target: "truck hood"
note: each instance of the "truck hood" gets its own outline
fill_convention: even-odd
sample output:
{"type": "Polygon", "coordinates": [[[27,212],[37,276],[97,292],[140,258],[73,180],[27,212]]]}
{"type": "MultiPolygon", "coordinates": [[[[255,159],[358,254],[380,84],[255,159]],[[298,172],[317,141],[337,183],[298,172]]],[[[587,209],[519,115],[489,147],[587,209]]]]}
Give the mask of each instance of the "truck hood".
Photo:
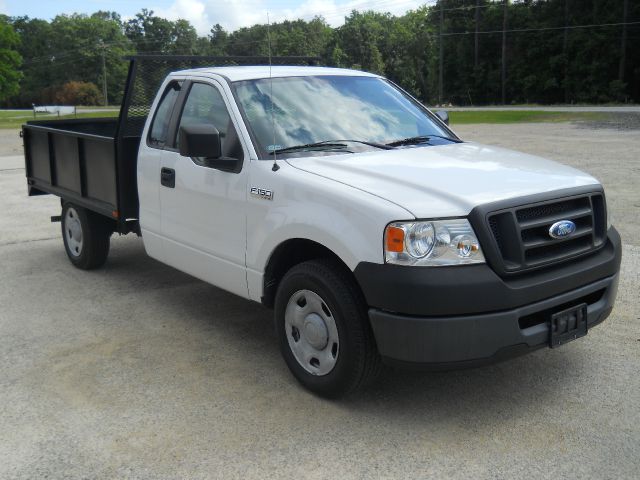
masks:
{"type": "Polygon", "coordinates": [[[598,185],[598,181],[581,171],[543,158],[495,147],[472,143],[459,143],[439,146],[427,146],[318,157],[296,158],[286,159],[290,165],[301,170],[328,178],[386,199],[404,208],[417,218],[456,216],[465,216],[475,207],[485,203],[568,188],[589,185],[598,185]]]}

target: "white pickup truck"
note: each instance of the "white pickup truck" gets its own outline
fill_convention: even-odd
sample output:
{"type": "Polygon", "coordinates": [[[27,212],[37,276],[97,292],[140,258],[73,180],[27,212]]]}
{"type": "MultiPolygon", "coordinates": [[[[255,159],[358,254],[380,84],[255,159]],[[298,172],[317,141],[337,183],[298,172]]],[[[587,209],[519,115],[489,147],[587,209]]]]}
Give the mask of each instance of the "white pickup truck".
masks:
{"type": "Polygon", "coordinates": [[[431,112],[399,87],[379,76],[358,71],[318,67],[238,66],[184,70],[168,74],[147,111],[134,104],[135,88],[129,85],[119,120],[32,121],[23,127],[29,195],[48,193],[60,196],[62,233],[66,253],[76,268],[99,268],[107,258],[111,234],[135,232],[142,237],[147,255],[211,284],[274,309],[276,333],[284,359],[295,377],[307,388],[323,396],[338,397],[372,380],[383,363],[404,367],[445,369],[481,364],[564,343],[582,336],[611,313],[616,295],[621,257],[620,236],[608,222],[604,189],[598,181],[583,172],[546,159],[462,140],[447,126],[446,115],[431,112]]]}

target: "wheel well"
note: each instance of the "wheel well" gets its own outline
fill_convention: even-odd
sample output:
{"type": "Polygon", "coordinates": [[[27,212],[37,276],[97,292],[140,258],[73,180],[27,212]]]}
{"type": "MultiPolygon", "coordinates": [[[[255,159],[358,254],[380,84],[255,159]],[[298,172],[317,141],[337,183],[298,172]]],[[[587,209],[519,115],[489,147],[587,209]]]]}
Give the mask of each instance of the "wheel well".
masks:
{"type": "Polygon", "coordinates": [[[119,231],[119,225],[117,221],[105,215],[96,212],[80,205],[71,200],[60,197],[61,208],[64,208],[66,204],[73,204],[77,208],[84,210],[88,216],[95,220],[94,221],[103,226],[111,233],[118,232],[123,233],[119,231]]]}
{"type": "Polygon", "coordinates": [[[290,239],[280,244],[273,252],[270,257],[264,273],[263,282],[263,289],[262,304],[270,308],[273,307],[278,286],[285,274],[294,266],[298,264],[309,260],[321,258],[331,258],[337,260],[345,269],[351,273],[351,271],[343,261],[332,251],[326,247],[314,241],[300,238],[298,239],[290,239]]]}

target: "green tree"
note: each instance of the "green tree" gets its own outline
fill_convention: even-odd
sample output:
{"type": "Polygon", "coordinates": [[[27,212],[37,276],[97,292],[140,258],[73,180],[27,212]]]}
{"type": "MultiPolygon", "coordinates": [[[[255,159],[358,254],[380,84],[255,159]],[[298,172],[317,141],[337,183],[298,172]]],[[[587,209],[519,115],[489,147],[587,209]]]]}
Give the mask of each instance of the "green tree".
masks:
{"type": "Polygon", "coordinates": [[[123,26],[117,14],[106,12],[98,12],[90,16],[78,14],[56,16],[51,23],[51,59],[49,67],[57,85],[72,81],[90,82],[102,87],[104,72],[101,59],[105,56],[107,88],[110,103],[119,103],[121,98],[127,71],[127,64],[122,60],[124,56],[133,53],[132,45],[123,33],[123,26]]]}
{"type": "Polygon", "coordinates": [[[102,66],[102,56],[105,56],[106,77],[110,103],[116,104],[121,100],[127,70],[127,66],[122,57],[133,52],[132,45],[122,32],[123,28],[119,15],[113,12],[97,12],[92,15],[61,15],[50,21],[20,17],[12,19],[13,26],[22,39],[18,50],[25,60],[22,66],[23,80],[19,94],[10,100],[12,104],[18,106],[29,106],[33,103],[52,102],[50,92],[71,81],[90,82],[97,85],[102,89],[104,72],[102,66]]]}
{"type": "Polygon", "coordinates": [[[345,24],[337,29],[336,33],[340,46],[345,53],[351,66],[375,73],[385,73],[385,63],[381,52],[386,42],[386,37],[394,18],[389,14],[381,14],[373,11],[359,12],[354,10],[345,20],[345,24]]]}
{"type": "Polygon", "coordinates": [[[176,54],[187,55],[191,55],[196,54],[197,50],[198,37],[195,28],[186,20],[180,19],[172,23],[171,34],[171,43],[169,51],[176,54]]]}
{"type": "Polygon", "coordinates": [[[17,49],[20,42],[20,37],[14,30],[13,26],[9,23],[8,18],[4,16],[0,16],[0,101],[4,101],[18,92],[21,75],[19,68],[22,62],[22,59],[17,49]]]}
{"type": "MultiPolygon", "coordinates": [[[[332,30],[322,17],[316,17],[310,21],[298,20],[271,24],[269,28],[269,34],[271,38],[271,53],[275,56],[312,56],[319,57],[323,55],[332,36],[332,30]]],[[[269,52],[268,44],[267,25],[261,24],[250,27],[245,27],[228,34],[215,26],[209,38],[217,54],[222,51],[227,55],[256,56],[267,56],[269,52]]]]}
{"type": "Polygon", "coordinates": [[[124,25],[124,33],[133,43],[138,53],[175,53],[188,55],[196,53],[198,45],[198,38],[195,28],[186,20],[180,19],[175,22],[156,16],[152,10],[142,9],[134,18],[127,21],[124,25]]]}
{"type": "MultiPolygon", "coordinates": [[[[438,0],[400,16],[369,11],[349,13],[341,27],[331,28],[322,17],[273,23],[269,28],[272,55],[320,56],[322,64],[363,69],[383,74],[426,102],[436,102],[438,93],[441,7],[444,19],[442,26],[444,101],[459,104],[487,104],[500,102],[503,0],[438,0]]],[[[510,0],[507,12],[509,23],[506,38],[506,101],[511,102],[553,103],[567,101],[576,102],[640,101],[640,48],[633,48],[640,37],[640,3],[622,0],[510,0]],[[619,23],[623,21],[628,23],[626,30],[619,23]]],[[[2,93],[12,105],[25,105],[40,101],[45,88],[50,92],[70,81],[90,82],[102,89],[102,54],[106,57],[109,101],[116,104],[122,94],[127,66],[121,57],[131,53],[176,53],[180,54],[268,56],[267,25],[259,24],[228,32],[220,24],[213,25],[208,36],[200,38],[191,24],[184,20],[171,21],[157,16],[150,10],[144,9],[125,23],[115,12],[98,12],[92,15],[60,15],[51,21],[22,17],[9,19],[22,42],[17,42],[5,17],[0,24],[3,52],[11,58],[0,61],[4,81],[13,79],[12,88],[2,93]],[[19,94],[15,95],[15,51],[24,59],[19,94]]]]}
{"type": "Polygon", "coordinates": [[[208,38],[208,54],[213,55],[224,55],[227,53],[227,49],[229,40],[229,35],[223,27],[219,24],[215,24],[211,29],[208,38]]]}

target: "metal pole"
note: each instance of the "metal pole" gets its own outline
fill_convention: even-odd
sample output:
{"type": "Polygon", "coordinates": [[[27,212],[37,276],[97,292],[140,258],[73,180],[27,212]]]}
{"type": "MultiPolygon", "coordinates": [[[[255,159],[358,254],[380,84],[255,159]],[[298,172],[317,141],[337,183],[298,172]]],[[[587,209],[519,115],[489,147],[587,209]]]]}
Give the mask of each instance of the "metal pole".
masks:
{"type": "Polygon", "coordinates": [[[623,26],[621,42],[621,50],[619,66],[619,73],[618,77],[621,82],[624,82],[626,66],[626,54],[627,32],[628,12],[628,0],[624,0],[623,5],[623,26]]]}
{"type": "Polygon", "coordinates": [[[509,0],[503,0],[504,7],[503,20],[502,45],[502,62],[501,81],[502,85],[501,100],[503,105],[506,104],[506,41],[507,19],[507,15],[509,0]]]}
{"type": "Polygon", "coordinates": [[[565,24],[563,40],[564,71],[564,102],[568,104],[569,102],[569,81],[568,74],[569,70],[568,65],[569,65],[568,50],[569,18],[569,0],[565,0],[564,7],[564,24],[565,24]]]}
{"type": "Polygon", "coordinates": [[[100,49],[101,47],[102,57],[103,79],[103,85],[104,107],[108,106],[107,80],[106,76],[107,74],[106,67],[106,63],[105,52],[106,46],[101,39],[99,45],[100,49]]]}
{"type": "Polygon", "coordinates": [[[440,19],[439,52],[439,86],[438,102],[441,106],[443,102],[443,31],[444,19],[443,2],[444,1],[440,0],[440,19]]]}
{"type": "Polygon", "coordinates": [[[476,0],[475,21],[475,29],[474,62],[474,67],[478,68],[479,62],[479,32],[480,10],[480,0],[476,0]]]}

